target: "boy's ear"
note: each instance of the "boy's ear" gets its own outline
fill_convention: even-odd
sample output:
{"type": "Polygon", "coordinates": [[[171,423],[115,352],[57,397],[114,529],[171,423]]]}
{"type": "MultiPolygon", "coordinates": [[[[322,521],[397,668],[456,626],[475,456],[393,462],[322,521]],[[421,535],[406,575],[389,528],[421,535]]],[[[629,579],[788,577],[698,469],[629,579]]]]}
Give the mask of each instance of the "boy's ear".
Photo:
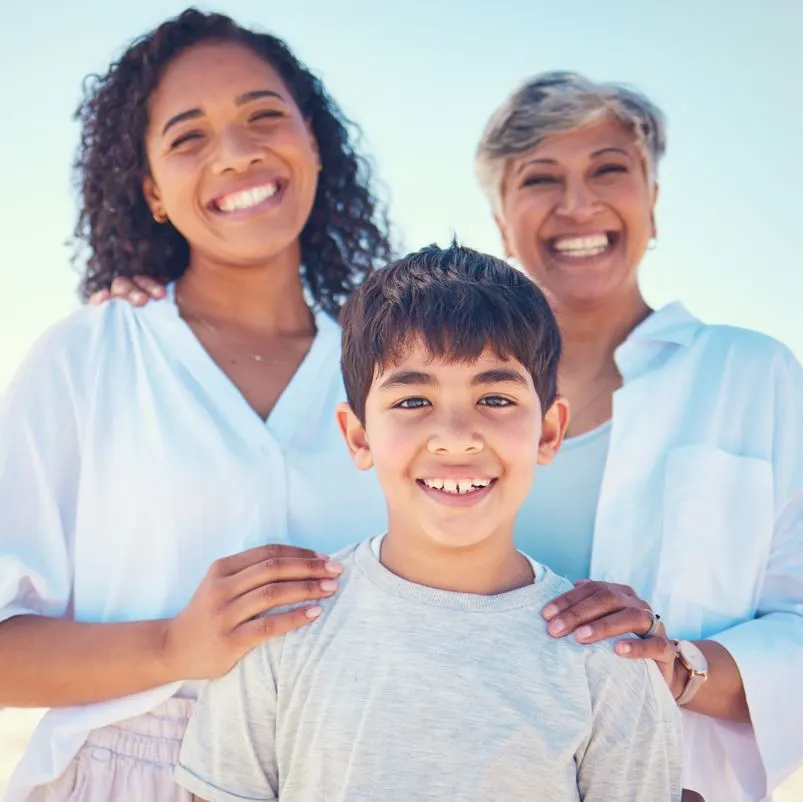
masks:
{"type": "Polygon", "coordinates": [[[369,470],[374,466],[365,428],[353,411],[349,404],[342,403],[338,406],[336,414],[339,426],[351,454],[355,466],[361,470],[369,470]]]}
{"type": "Polygon", "coordinates": [[[563,398],[558,396],[544,416],[539,447],[538,465],[547,465],[554,459],[561,446],[569,423],[570,415],[568,402],[563,398]]]}

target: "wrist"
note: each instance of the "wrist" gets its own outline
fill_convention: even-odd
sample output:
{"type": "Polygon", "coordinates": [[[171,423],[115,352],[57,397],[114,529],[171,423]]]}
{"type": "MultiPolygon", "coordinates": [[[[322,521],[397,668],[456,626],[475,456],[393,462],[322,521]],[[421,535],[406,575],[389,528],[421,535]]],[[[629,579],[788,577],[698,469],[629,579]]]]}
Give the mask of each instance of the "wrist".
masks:
{"type": "Polygon", "coordinates": [[[690,671],[681,663],[676,654],[673,665],[673,673],[670,688],[673,698],[677,701],[682,694],[686,687],[690,678],[690,671]]]}
{"type": "Polygon", "coordinates": [[[682,707],[688,705],[696,695],[708,678],[708,660],[701,648],[694,641],[681,640],[675,641],[676,653],[676,664],[680,664],[687,674],[684,685],[676,699],[676,703],[682,707]]]}
{"type": "Polygon", "coordinates": [[[153,643],[154,664],[159,676],[159,684],[167,684],[182,679],[187,679],[186,671],[181,664],[181,649],[176,648],[175,641],[172,636],[174,619],[160,619],[152,622],[154,626],[153,643]]]}

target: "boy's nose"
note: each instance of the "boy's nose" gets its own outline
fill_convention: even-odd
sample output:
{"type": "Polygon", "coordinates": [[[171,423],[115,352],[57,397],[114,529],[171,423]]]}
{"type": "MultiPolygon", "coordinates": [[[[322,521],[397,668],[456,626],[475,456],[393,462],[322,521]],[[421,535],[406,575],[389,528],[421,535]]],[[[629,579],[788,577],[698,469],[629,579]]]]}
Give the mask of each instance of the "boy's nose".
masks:
{"type": "Polygon", "coordinates": [[[480,452],[484,445],[482,437],[477,430],[464,422],[455,421],[446,425],[439,426],[429,439],[428,448],[431,453],[444,455],[449,454],[471,454],[480,452]]]}

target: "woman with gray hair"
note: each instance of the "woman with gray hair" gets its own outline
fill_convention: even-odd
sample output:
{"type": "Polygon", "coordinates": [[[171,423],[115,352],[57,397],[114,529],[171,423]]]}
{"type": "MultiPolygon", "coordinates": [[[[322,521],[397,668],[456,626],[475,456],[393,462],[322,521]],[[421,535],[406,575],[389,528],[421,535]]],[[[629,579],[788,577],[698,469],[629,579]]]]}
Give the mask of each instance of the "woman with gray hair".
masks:
{"type": "Polygon", "coordinates": [[[787,348],[756,332],[701,323],[677,302],[653,311],[639,288],[639,263],[656,234],[657,165],[666,148],[663,114],[642,95],[616,84],[598,84],[574,73],[538,75],[514,92],[490,119],[477,150],[476,169],[502,236],[505,251],[546,293],[560,323],[564,344],[558,387],[573,411],[569,436],[555,462],[542,471],[521,519],[540,522],[539,528],[517,532],[520,547],[578,582],[574,589],[544,608],[549,630],[555,637],[571,636],[586,644],[631,633],[614,647],[625,658],[654,658],[684,714],[685,786],[701,792],[708,802],[762,800],[803,764],[803,696],[798,688],[803,671],[803,371],[787,348]]]}

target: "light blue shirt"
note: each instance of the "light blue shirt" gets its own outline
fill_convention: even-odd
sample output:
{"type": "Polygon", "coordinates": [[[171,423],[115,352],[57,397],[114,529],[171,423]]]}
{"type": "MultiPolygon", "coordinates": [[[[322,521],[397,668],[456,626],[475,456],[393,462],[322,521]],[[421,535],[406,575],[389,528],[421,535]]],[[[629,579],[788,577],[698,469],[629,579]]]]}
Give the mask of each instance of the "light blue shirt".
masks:
{"type": "Polygon", "coordinates": [[[567,439],[551,464],[538,468],[532,489],[518,517],[515,535],[518,548],[572,582],[589,577],[594,529],[597,507],[610,439],[611,423],[608,422],[588,433],[567,439]]]}

